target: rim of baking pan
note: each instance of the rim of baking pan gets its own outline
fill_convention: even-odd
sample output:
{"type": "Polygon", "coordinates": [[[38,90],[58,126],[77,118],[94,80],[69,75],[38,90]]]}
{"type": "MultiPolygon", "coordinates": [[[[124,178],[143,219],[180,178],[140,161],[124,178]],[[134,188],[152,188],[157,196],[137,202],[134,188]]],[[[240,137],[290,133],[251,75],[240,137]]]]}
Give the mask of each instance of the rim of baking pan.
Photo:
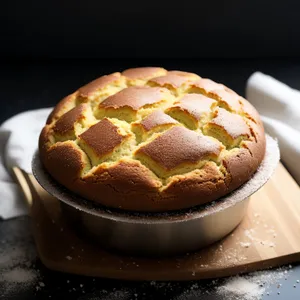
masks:
{"type": "Polygon", "coordinates": [[[231,207],[248,198],[263,186],[269,179],[272,175],[280,159],[280,154],[278,144],[276,140],[266,134],[266,152],[263,160],[258,169],[249,180],[236,190],[213,202],[192,208],[174,211],[153,213],[127,211],[119,209],[105,207],[104,205],[94,203],[74,193],[63,186],[53,179],[43,166],[39,156],[38,149],[35,153],[32,160],[32,169],[33,175],[41,186],[51,195],[68,205],[74,208],[89,214],[119,222],[151,224],[156,223],[171,223],[184,222],[189,220],[198,219],[222,211],[231,207]]]}

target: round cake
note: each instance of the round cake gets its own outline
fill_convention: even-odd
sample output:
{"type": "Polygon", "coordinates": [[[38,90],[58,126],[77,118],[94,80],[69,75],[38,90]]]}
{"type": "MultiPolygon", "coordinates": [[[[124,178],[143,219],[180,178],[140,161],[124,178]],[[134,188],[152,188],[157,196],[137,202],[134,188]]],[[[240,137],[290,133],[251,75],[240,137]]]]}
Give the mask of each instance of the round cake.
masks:
{"type": "Polygon", "coordinates": [[[168,71],[163,68],[153,67],[131,69],[103,76],[87,84],[60,101],[49,116],[40,136],[39,145],[40,158],[47,172],[58,182],[69,190],[88,200],[110,207],[131,211],[152,212],[172,211],[192,207],[213,201],[229,193],[248,181],[263,160],[265,152],[265,137],[263,125],[255,108],[246,100],[224,85],[188,72],[178,71],[168,71]]]}

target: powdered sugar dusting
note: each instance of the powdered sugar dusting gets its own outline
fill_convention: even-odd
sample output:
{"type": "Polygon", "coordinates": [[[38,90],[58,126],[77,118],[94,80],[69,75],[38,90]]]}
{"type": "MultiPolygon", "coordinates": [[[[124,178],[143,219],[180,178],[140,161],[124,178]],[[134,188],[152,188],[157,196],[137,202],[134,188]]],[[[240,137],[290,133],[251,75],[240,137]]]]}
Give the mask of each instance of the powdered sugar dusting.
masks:
{"type": "Polygon", "coordinates": [[[205,289],[196,283],[190,285],[178,296],[173,299],[180,300],[201,299],[205,294],[218,295],[218,299],[235,300],[260,300],[263,295],[270,295],[269,289],[272,284],[277,284],[278,293],[283,285],[278,283],[280,279],[287,278],[292,271],[290,268],[279,268],[272,270],[255,272],[247,275],[240,275],[224,279],[219,279],[211,280],[205,289]]]}
{"type": "MultiPolygon", "coordinates": [[[[291,271],[291,269],[288,270],[283,268],[278,268],[280,269],[269,271],[263,271],[255,272],[251,274],[243,276],[244,277],[238,276],[232,277],[228,279],[220,286],[216,288],[218,294],[229,300],[259,300],[267,291],[270,286],[289,274],[291,271]]],[[[278,283],[278,289],[282,286],[278,283]]]]}
{"type": "MultiPolygon", "coordinates": [[[[28,226],[18,226],[18,232],[12,231],[15,235],[9,235],[6,240],[1,240],[0,251],[0,285],[1,295],[5,296],[16,290],[20,292],[31,286],[34,286],[38,280],[39,276],[39,272],[35,269],[34,264],[36,257],[36,251],[31,236],[30,230],[28,230],[28,226]]],[[[17,221],[23,224],[24,220],[21,219],[17,221]]]]}
{"type": "Polygon", "coordinates": [[[110,291],[108,291],[104,289],[103,290],[94,292],[80,297],[78,300],[129,300],[137,298],[139,295],[132,291],[132,289],[127,288],[123,288],[117,289],[115,288],[110,291]]]}
{"type": "MultiPolygon", "coordinates": [[[[157,295],[165,299],[185,300],[200,299],[206,294],[217,295],[218,299],[235,300],[259,300],[263,295],[267,295],[270,291],[270,285],[275,284],[276,293],[280,292],[281,286],[285,284],[285,280],[293,270],[291,265],[289,267],[237,276],[226,279],[218,279],[201,281],[181,282],[158,282],[152,281],[139,284],[135,283],[121,283],[115,282],[118,287],[107,286],[107,290],[103,289],[103,279],[92,279],[89,281],[81,281],[74,282],[68,277],[63,280],[63,287],[68,288],[70,293],[76,293],[81,295],[75,299],[84,300],[103,300],[108,299],[112,300],[147,299],[147,295],[157,295]]],[[[24,288],[37,291],[47,288],[47,282],[43,281],[38,272],[34,266],[36,255],[35,249],[27,226],[20,225],[18,231],[13,238],[9,237],[0,246],[0,290],[4,297],[17,290],[22,292],[24,288]]],[[[232,251],[228,252],[219,245],[217,249],[227,255],[240,257],[241,253],[232,251]]],[[[293,289],[298,286],[300,281],[295,279],[293,289]]],[[[254,238],[256,231],[252,231],[254,238]]],[[[206,264],[200,267],[207,268],[206,264]]]]}
{"type": "Polygon", "coordinates": [[[248,229],[250,230],[245,230],[244,234],[245,234],[246,237],[253,241],[254,239],[255,241],[255,239],[254,235],[253,235],[255,231],[253,230],[255,229],[248,229]]]}
{"type": "Polygon", "coordinates": [[[264,291],[263,287],[259,286],[255,283],[242,277],[236,277],[229,279],[224,285],[218,288],[218,293],[227,297],[231,297],[232,299],[237,298],[235,299],[240,299],[241,295],[245,299],[257,299],[262,295],[264,291]]]}
{"type": "Polygon", "coordinates": [[[37,276],[36,272],[32,270],[19,267],[15,267],[17,268],[6,270],[2,275],[2,280],[7,283],[28,283],[32,282],[36,280],[37,276]]]}

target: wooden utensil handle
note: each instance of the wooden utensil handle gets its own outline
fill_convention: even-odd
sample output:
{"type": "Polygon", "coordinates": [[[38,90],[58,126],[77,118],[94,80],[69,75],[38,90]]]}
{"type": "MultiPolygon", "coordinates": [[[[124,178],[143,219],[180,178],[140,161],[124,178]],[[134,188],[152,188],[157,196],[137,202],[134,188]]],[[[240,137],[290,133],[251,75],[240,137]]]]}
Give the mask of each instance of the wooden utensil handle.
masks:
{"type": "Polygon", "coordinates": [[[33,198],[32,192],[30,188],[30,180],[27,173],[17,167],[13,167],[12,170],[13,174],[15,177],[16,182],[18,183],[22,191],[27,204],[29,208],[32,206],[33,198]]]}

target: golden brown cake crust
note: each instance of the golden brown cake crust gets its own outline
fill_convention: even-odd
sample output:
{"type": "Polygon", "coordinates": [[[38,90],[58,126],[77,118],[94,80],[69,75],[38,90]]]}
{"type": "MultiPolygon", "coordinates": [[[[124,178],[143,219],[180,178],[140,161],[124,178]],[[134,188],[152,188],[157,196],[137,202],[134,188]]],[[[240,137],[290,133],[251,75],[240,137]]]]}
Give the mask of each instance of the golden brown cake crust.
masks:
{"type": "Polygon", "coordinates": [[[200,119],[203,114],[203,113],[210,112],[212,105],[217,102],[216,101],[208,97],[204,96],[200,94],[187,94],[174,104],[175,105],[169,109],[172,109],[185,111],[188,113],[194,118],[197,120],[201,120],[200,119]]]}
{"type": "Polygon", "coordinates": [[[75,107],[75,101],[77,94],[76,92],[72,94],[67,96],[60,101],[49,115],[46,123],[49,124],[51,123],[70,110],[75,107]]]}
{"type": "Polygon", "coordinates": [[[75,107],[60,117],[57,121],[53,127],[53,131],[60,134],[65,134],[69,132],[70,131],[74,130],[74,123],[84,117],[83,114],[84,109],[85,111],[86,104],[82,104],[75,107]]]}
{"type": "Polygon", "coordinates": [[[130,87],[125,89],[124,89],[114,95],[107,98],[99,104],[99,107],[106,109],[109,108],[117,109],[119,108],[128,107],[136,111],[146,105],[153,104],[162,100],[163,96],[163,89],[159,88],[141,87],[130,87]]]}
{"type": "Polygon", "coordinates": [[[79,139],[83,141],[94,151],[96,155],[100,157],[109,153],[112,152],[115,147],[121,144],[124,137],[118,133],[118,127],[105,118],[100,121],[91,127],[79,136],[79,139]]]}
{"type": "Polygon", "coordinates": [[[160,110],[156,110],[145,118],[139,123],[144,129],[146,131],[148,131],[158,126],[168,124],[177,124],[178,122],[174,119],[160,110]]]}
{"type": "Polygon", "coordinates": [[[152,141],[141,147],[135,152],[139,157],[146,156],[157,163],[161,167],[167,171],[173,169],[182,164],[192,164],[205,159],[208,157],[218,157],[221,151],[222,147],[220,143],[208,137],[183,127],[179,127],[175,126],[152,141]]]}
{"type": "Polygon", "coordinates": [[[88,97],[96,91],[106,86],[107,85],[112,83],[120,78],[121,74],[117,72],[112,74],[103,76],[97,79],[96,79],[82,87],[78,90],[79,95],[82,97],[88,97]]]}
{"type": "Polygon", "coordinates": [[[227,194],[248,181],[263,160],[265,152],[265,138],[264,129],[258,113],[248,101],[224,85],[188,72],[180,71],[170,71],[157,67],[131,68],[130,69],[103,76],[82,87],[59,102],[50,115],[40,135],[39,143],[40,159],[51,176],[71,191],[76,193],[87,199],[109,207],[132,211],[169,211],[187,208],[213,201],[227,194]]]}
{"type": "Polygon", "coordinates": [[[140,79],[147,79],[159,76],[165,75],[168,72],[165,69],[157,67],[143,67],[141,68],[134,68],[128,69],[122,72],[122,75],[131,80],[140,79]]]}
{"type": "Polygon", "coordinates": [[[171,73],[170,71],[170,73],[164,76],[153,78],[149,81],[150,84],[155,85],[166,87],[170,86],[174,88],[178,88],[185,83],[194,79],[196,78],[193,75],[176,73],[171,73]]]}

